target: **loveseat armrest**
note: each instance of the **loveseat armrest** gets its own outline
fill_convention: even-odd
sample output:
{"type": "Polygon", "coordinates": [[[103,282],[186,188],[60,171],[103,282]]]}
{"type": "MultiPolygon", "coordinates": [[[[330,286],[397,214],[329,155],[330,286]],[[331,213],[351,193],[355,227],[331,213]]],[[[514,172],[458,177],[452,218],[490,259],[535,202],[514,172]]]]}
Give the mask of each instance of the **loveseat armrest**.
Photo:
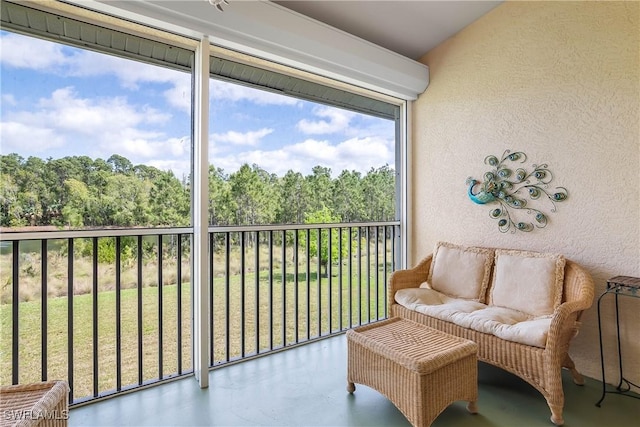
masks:
{"type": "MultiPolygon", "coordinates": [[[[580,319],[584,310],[588,309],[592,305],[594,297],[594,283],[591,276],[587,271],[577,264],[568,260],[565,269],[563,303],[554,311],[550,328],[547,340],[547,349],[554,353],[558,351],[561,353],[567,350],[569,345],[569,341],[576,335],[580,326],[580,319]]],[[[551,357],[562,357],[562,354],[556,354],[551,357]]]]}
{"type": "Polygon", "coordinates": [[[431,254],[419,262],[416,266],[410,269],[398,270],[392,273],[389,280],[389,284],[387,294],[387,300],[389,309],[395,302],[394,296],[396,292],[401,289],[412,288],[418,288],[420,284],[427,280],[428,275],[433,255],[431,254]]]}

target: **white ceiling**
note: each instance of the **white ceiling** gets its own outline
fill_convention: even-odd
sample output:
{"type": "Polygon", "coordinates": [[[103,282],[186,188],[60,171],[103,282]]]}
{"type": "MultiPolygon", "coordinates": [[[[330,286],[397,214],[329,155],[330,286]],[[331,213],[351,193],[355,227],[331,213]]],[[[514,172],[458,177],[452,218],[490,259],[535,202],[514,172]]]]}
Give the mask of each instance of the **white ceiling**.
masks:
{"type": "MultiPolygon", "coordinates": [[[[273,1],[273,2],[297,12],[354,35],[407,57],[416,60],[433,48],[503,2],[501,1],[439,1],[417,0],[409,1],[401,0],[391,1],[349,0],[337,1],[319,0],[293,1],[273,1]]],[[[233,0],[229,0],[230,4],[225,8],[233,8],[233,0]]]]}

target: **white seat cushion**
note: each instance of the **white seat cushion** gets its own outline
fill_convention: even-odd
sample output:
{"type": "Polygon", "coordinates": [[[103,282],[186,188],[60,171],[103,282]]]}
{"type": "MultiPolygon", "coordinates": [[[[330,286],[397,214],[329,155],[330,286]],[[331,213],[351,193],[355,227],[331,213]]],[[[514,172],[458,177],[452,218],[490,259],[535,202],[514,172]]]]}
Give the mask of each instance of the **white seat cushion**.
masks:
{"type": "Polygon", "coordinates": [[[545,316],[541,318],[535,318],[531,320],[515,323],[517,324],[509,325],[504,324],[495,329],[493,334],[498,337],[506,340],[542,348],[546,347],[546,343],[551,322],[551,318],[545,316]]]}
{"type": "Polygon", "coordinates": [[[419,312],[432,317],[457,324],[464,321],[464,318],[471,313],[478,311],[482,311],[487,306],[479,302],[462,299],[453,299],[448,302],[437,305],[417,305],[415,311],[419,312]]]}
{"type": "Polygon", "coordinates": [[[481,332],[494,335],[505,340],[543,348],[545,347],[549,328],[552,320],[548,316],[538,317],[533,317],[523,312],[502,307],[489,306],[485,309],[476,311],[467,315],[463,318],[459,318],[457,324],[481,332]]]}
{"type": "Polygon", "coordinates": [[[432,289],[424,288],[400,289],[395,295],[395,301],[406,308],[437,319],[453,323],[462,327],[493,335],[506,340],[543,348],[545,347],[551,320],[549,316],[534,317],[524,312],[503,307],[489,306],[475,301],[453,298],[432,289]]]}
{"type": "Polygon", "coordinates": [[[395,293],[394,298],[397,303],[411,310],[415,310],[420,305],[439,305],[451,299],[445,295],[432,289],[424,288],[408,288],[406,289],[401,289],[395,293]]]}

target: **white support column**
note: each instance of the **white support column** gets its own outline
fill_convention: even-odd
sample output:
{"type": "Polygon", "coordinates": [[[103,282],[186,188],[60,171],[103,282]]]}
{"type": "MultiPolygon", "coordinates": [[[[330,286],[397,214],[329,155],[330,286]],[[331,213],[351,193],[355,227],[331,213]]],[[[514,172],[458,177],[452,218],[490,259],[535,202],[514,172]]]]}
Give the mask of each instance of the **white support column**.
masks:
{"type": "Polygon", "coordinates": [[[208,355],[209,341],[209,299],[208,272],[208,162],[209,84],[209,58],[210,42],[205,36],[200,42],[195,54],[193,95],[194,101],[193,169],[192,184],[192,215],[194,233],[193,242],[193,265],[192,286],[194,298],[193,345],[193,359],[195,376],[202,388],[208,387],[209,379],[208,373],[209,363],[208,355]]]}
{"type": "Polygon", "coordinates": [[[401,109],[401,120],[402,126],[400,146],[401,146],[400,161],[402,163],[401,174],[401,181],[402,181],[400,198],[401,202],[401,249],[402,253],[401,264],[401,268],[405,269],[409,267],[412,262],[413,251],[413,247],[411,235],[413,231],[412,224],[413,219],[412,216],[413,203],[411,196],[413,190],[412,185],[413,182],[411,165],[412,151],[411,141],[412,137],[412,101],[405,101],[404,105],[401,109]]]}

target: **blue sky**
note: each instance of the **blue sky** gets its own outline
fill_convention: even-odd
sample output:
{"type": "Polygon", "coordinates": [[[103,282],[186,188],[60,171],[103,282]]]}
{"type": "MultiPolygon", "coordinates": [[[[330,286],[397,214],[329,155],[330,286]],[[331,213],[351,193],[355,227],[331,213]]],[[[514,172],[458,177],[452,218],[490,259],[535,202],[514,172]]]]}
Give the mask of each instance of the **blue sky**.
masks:
{"type": "MultiPolygon", "coordinates": [[[[107,160],[113,153],[123,155],[136,164],[145,164],[172,170],[179,177],[188,173],[190,158],[190,74],[7,32],[0,32],[1,73],[0,154],[16,152],[24,157],[57,158],[72,155],[86,155],[107,160]]],[[[269,172],[282,176],[290,169],[307,175],[315,165],[330,167],[335,177],[344,169],[366,173],[371,167],[394,166],[394,123],[390,121],[212,79],[210,111],[210,163],[230,174],[244,163],[257,164],[269,172]]]]}

